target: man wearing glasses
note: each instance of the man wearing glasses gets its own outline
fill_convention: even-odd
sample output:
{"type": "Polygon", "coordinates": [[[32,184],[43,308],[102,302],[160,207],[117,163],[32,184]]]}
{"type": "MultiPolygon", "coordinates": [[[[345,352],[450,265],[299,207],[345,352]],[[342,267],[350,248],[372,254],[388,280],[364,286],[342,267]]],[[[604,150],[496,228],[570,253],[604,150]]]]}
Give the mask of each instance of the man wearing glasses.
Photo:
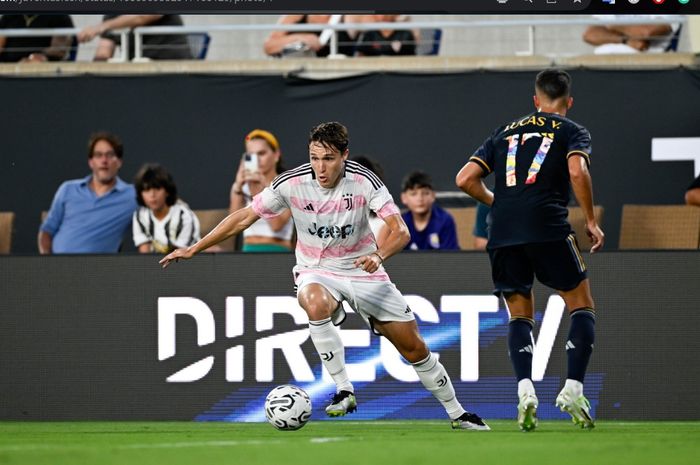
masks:
{"type": "Polygon", "coordinates": [[[120,179],[117,175],[122,165],[123,145],[117,136],[106,132],[99,132],[91,136],[88,143],[88,165],[93,173],[84,178],[67,181],[61,185],[55,195],[50,209],[40,228],[38,239],[38,246],[40,254],[63,253],[114,253],[119,251],[123,236],[131,225],[131,218],[137,207],[135,190],[133,186],[120,179]]]}

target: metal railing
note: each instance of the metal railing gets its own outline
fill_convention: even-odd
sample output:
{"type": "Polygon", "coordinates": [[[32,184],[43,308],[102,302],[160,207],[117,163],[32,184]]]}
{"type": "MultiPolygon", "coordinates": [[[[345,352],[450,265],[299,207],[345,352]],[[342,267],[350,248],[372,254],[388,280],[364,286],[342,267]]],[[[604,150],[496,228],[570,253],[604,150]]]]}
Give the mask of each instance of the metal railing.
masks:
{"type": "MultiPolygon", "coordinates": [[[[516,54],[521,55],[535,55],[537,52],[534,39],[536,27],[606,25],[631,25],[640,24],[640,18],[617,18],[601,19],[590,17],[580,18],[484,20],[448,21],[419,21],[379,23],[299,24],[279,24],[275,23],[257,24],[238,24],[167,26],[141,26],[133,29],[134,45],[134,54],[133,61],[141,61],[145,59],[143,55],[143,37],[149,35],[184,35],[200,33],[221,32],[285,31],[290,32],[310,32],[328,30],[333,31],[330,41],[330,56],[336,55],[338,51],[337,31],[363,31],[383,29],[391,30],[402,29],[464,29],[487,28],[508,28],[523,27],[528,29],[528,49],[516,54]]],[[[8,29],[0,31],[0,35],[7,37],[21,37],[67,35],[78,35],[80,28],[57,28],[55,29],[8,29]]],[[[128,61],[129,35],[131,31],[128,28],[112,32],[121,36],[121,52],[119,57],[115,57],[112,61],[128,61]]],[[[667,24],[671,22],[681,24],[687,23],[687,17],[678,15],[671,20],[667,18],[651,18],[642,20],[642,24],[667,24]]]]}

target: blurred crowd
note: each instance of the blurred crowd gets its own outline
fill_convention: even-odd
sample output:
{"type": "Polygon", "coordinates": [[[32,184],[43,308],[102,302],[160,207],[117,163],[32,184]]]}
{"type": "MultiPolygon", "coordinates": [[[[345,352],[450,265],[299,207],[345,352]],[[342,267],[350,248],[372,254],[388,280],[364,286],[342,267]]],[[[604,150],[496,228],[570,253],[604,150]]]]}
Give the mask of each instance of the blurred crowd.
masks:
{"type": "MultiPolygon", "coordinates": [[[[119,177],[125,151],[120,138],[112,133],[101,131],[90,135],[87,146],[87,161],[90,172],[86,177],[63,182],[56,192],[50,207],[41,224],[38,236],[38,249],[41,254],[100,253],[116,253],[124,249],[124,235],[130,230],[134,247],[141,253],[165,253],[194,244],[202,235],[199,217],[181,197],[174,178],[165,166],[146,162],[138,171],[132,184],[119,177]]],[[[458,232],[454,217],[436,203],[436,192],[430,176],[421,170],[406,173],[399,196],[404,207],[403,218],[410,230],[411,240],[406,250],[459,250],[458,232]]],[[[231,186],[228,212],[232,213],[251,204],[253,197],[272,184],[273,180],[284,171],[280,144],[273,132],[254,128],[242,142],[243,153],[238,161],[231,186]]],[[[295,238],[291,211],[286,211],[270,220],[261,219],[243,233],[240,249],[245,252],[288,252],[294,249],[295,238]]],[[[484,249],[486,244],[486,209],[474,228],[474,248],[484,249]]],[[[381,219],[375,216],[370,222],[378,245],[385,241],[388,231],[381,219]]],[[[365,156],[358,156],[353,159],[371,170],[383,181],[383,169],[377,161],[365,156]]]]}
{"type": "MultiPolygon", "coordinates": [[[[116,49],[121,46],[121,30],[130,30],[126,56],[131,60],[134,56],[134,28],[148,26],[167,26],[176,27],[185,25],[180,15],[105,15],[99,23],[84,27],[75,35],[63,35],[28,37],[0,37],[0,62],[21,62],[68,61],[75,60],[78,44],[97,41],[93,61],[105,61],[114,57],[116,49]]],[[[343,22],[355,24],[368,23],[399,23],[408,21],[410,17],[401,15],[283,15],[278,24],[315,24],[320,28],[316,31],[305,32],[273,31],[262,45],[266,55],[277,57],[310,56],[329,56],[331,31],[323,26],[343,22]]],[[[416,55],[420,32],[415,30],[397,28],[390,29],[338,31],[339,54],[347,56],[416,55]]],[[[201,57],[192,38],[202,34],[147,34],[142,36],[142,57],[151,60],[189,60],[201,57]]],[[[74,23],[69,15],[3,15],[0,19],[0,29],[35,29],[74,28],[74,23]]]]}
{"type": "MultiPolygon", "coordinates": [[[[436,54],[439,44],[439,34],[430,36],[430,31],[410,28],[410,16],[394,14],[376,15],[282,15],[278,21],[282,26],[297,25],[317,26],[316,30],[302,31],[277,30],[271,32],[261,45],[265,55],[279,58],[302,57],[326,57],[332,54],[340,56],[402,56],[436,54]],[[346,24],[348,29],[336,31],[337,48],[331,49],[333,31],[328,25],[346,24]],[[378,24],[377,28],[367,28],[368,24],[378,24]],[[387,28],[392,22],[396,26],[387,28]]],[[[135,37],[132,29],[147,26],[183,27],[184,23],[181,15],[105,15],[99,22],[82,27],[77,33],[48,36],[0,36],[0,62],[72,61],[76,59],[79,44],[94,43],[93,61],[105,61],[113,58],[122,40],[122,31],[129,31],[127,49],[119,56],[134,60],[135,37]]],[[[581,40],[594,47],[595,54],[624,53],[649,53],[668,52],[677,50],[681,25],[677,17],[660,15],[624,15],[625,20],[638,19],[640,24],[605,24],[615,16],[591,17],[595,21],[600,20],[602,24],[586,27],[581,40]],[[645,24],[644,20],[652,20],[656,23],[645,24]]],[[[204,59],[210,38],[207,34],[199,33],[167,34],[142,34],[141,60],[181,60],[204,59]]],[[[16,14],[0,16],[0,29],[73,29],[74,23],[70,15],[37,15],[16,14]]]]}

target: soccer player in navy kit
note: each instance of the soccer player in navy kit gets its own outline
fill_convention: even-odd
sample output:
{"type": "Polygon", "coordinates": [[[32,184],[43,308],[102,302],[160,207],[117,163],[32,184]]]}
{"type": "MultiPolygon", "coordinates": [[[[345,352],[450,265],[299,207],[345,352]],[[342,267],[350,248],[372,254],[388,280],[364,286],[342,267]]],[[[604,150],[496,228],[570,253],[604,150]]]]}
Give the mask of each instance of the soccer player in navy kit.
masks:
{"type": "Polygon", "coordinates": [[[571,323],[566,345],[568,364],[567,380],[556,400],[556,405],[571,415],[574,423],[588,429],[594,426],[589,403],[583,394],[583,381],[594,343],[595,310],[585,266],[574,235],[567,220],[570,186],[585,215],[587,233],[592,243],[591,254],[603,246],[604,236],[594,217],[591,179],[588,169],[591,151],[591,140],[588,130],[567,118],[566,114],[574,102],[570,95],[571,77],[563,70],[549,69],[541,72],[536,76],[534,102],[537,111],[499,127],[471,157],[457,175],[456,182],[461,189],[479,201],[491,206],[492,221],[487,248],[490,258],[496,295],[503,295],[510,315],[508,338],[509,353],[518,382],[518,422],[521,429],[528,431],[536,429],[538,401],[531,378],[533,345],[534,305],[532,290],[533,278],[558,291],[564,300],[571,316],[571,323]],[[482,178],[492,173],[496,174],[493,192],[485,187],[482,178]]]}

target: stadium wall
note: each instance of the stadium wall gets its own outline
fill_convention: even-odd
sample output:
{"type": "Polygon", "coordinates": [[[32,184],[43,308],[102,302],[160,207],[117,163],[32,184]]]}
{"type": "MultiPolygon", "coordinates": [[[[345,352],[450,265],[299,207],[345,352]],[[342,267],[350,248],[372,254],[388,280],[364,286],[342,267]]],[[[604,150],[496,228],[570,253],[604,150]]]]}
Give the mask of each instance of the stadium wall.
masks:
{"type": "MultiPolygon", "coordinates": [[[[279,138],[288,168],[307,161],[307,137],[309,129],[320,121],[339,120],[350,128],[351,154],[372,156],[383,164],[389,188],[398,199],[401,179],[409,170],[424,169],[433,175],[437,190],[455,190],[454,176],[472,151],[499,125],[532,111],[533,71],[480,71],[442,74],[380,73],[322,81],[276,76],[160,74],[140,76],[87,75],[48,77],[0,77],[0,117],[5,123],[0,126],[0,211],[13,211],[17,214],[12,252],[23,254],[35,253],[40,211],[48,209],[55,191],[62,181],[88,175],[85,144],[91,132],[104,128],[120,135],[126,144],[122,177],[130,181],[142,162],[160,162],[172,171],[182,196],[194,209],[226,208],[229,191],[243,146],[242,140],[249,130],[258,126],[273,131],[279,138]]],[[[596,203],[605,206],[604,228],[610,250],[617,246],[622,205],[627,203],[650,204],[679,204],[697,169],[698,151],[678,154],[684,161],[651,162],[651,139],[698,137],[697,123],[700,119],[700,71],[693,69],[613,70],[572,68],[575,102],[570,117],[589,128],[593,136],[592,170],[596,203]]],[[[132,242],[126,237],[126,251],[132,242]]]]}
{"type": "MultiPolygon", "coordinates": [[[[0,420],[184,420],[263,421],[262,402],[271,387],[289,382],[303,386],[312,396],[315,420],[324,419],[323,409],[334,386],[323,377],[319,360],[308,337],[306,317],[295,301],[290,270],[293,264],[292,254],[205,254],[162,271],[155,256],[110,256],[0,257],[0,420]]],[[[609,252],[586,257],[598,312],[596,347],[586,381],[586,390],[597,418],[633,420],[698,420],[700,405],[692,401],[700,375],[698,353],[700,251],[661,252],[609,252]]],[[[389,260],[388,270],[408,300],[426,339],[445,365],[464,404],[486,418],[514,418],[516,385],[506,351],[507,312],[492,294],[488,259],[484,253],[455,253],[403,253],[389,260]]],[[[412,369],[401,361],[387,343],[370,334],[358,315],[350,313],[342,329],[350,375],[355,384],[361,409],[351,419],[408,418],[443,418],[444,411],[416,380],[412,369]]],[[[560,299],[542,287],[536,287],[537,321],[534,377],[540,399],[539,418],[565,418],[552,404],[565,376],[566,357],[564,348],[569,322],[560,299]]]]}

